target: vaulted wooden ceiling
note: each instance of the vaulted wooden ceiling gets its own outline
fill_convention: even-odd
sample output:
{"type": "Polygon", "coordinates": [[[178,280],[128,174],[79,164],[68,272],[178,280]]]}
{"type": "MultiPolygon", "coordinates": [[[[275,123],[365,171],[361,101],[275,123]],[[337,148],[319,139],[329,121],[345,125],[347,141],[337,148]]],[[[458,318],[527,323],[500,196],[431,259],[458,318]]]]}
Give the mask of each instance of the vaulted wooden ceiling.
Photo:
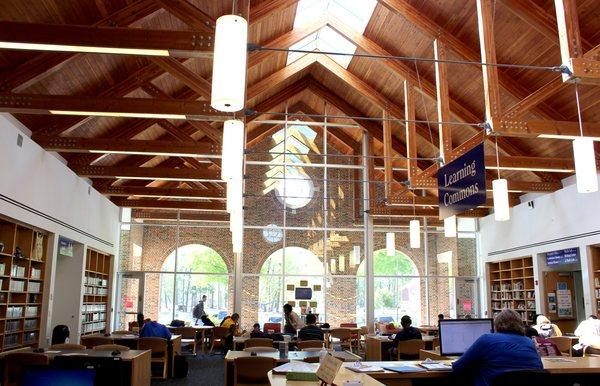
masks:
{"type": "MultiPolygon", "coordinates": [[[[220,154],[222,122],[215,118],[225,115],[210,109],[211,48],[216,18],[232,11],[232,0],[43,0],[32,2],[4,0],[0,12],[0,41],[20,38],[33,43],[46,39],[56,44],[125,46],[148,49],[169,48],[170,57],[154,56],[0,50],[0,111],[11,112],[33,133],[32,137],[45,149],[59,152],[77,174],[91,179],[95,188],[121,206],[139,208],[135,215],[141,218],[174,218],[166,209],[186,209],[188,219],[225,220],[223,184],[219,180],[219,159],[209,157],[220,154]],[[117,112],[146,112],[184,115],[192,119],[138,118],[106,116],[50,115],[50,110],[117,112]],[[134,152],[168,153],[163,155],[124,154],[134,152]],[[185,155],[203,153],[204,159],[185,155]],[[111,154],[89,153],[107,149],[111,154]],[[195,200],[178,201],[181,196],[195,200]]],[[[327,55],[309,54],[286,66],[286,52],[254,51],[248,55],[247,107],[259,113],[246,116],[249,148],[277,129],[276,125],[250,123],[256,119],[279,118],[260,112],[282,112],[287,107],[291,113],[323,114],[326,102],[328,114],[358,117],[381,117],[383,113],[404,120],[406,103],[414,107],[414,118],[423,121],[441,121],[438,110],[435,63],[354,57],[346,70],[327,55]],[[405,81],[411,91],[409,101],[405,96],[405,81]]],[[[293,28],[298,0],[237,0],[238,12],[249,20],[249,42],[272,48],[288,48],[326,25],[357,46],[357,54],[434,58],[437,53],[456,61],[481,62],[476,2],[471,0],[379,0],[363,34],[359,34],[331,13],[321,14],[305,27],[293,28]]],[[[493,32],[496,62],[543,66],[560,66],[562,62],[554,0],[501,0],[493,2],[493,32]]],[[[562,81],[560,72],[501,67],[497,69],[502,120],[524,121],[546,130],[544,122],[560,122],[557,130],[572,133],[578,118],[574,84],[562,81]]],[[[449,120],[465,123],[451,126],[451,146],[455,149],[483,130],[473,125],[486,122],[485,90],[481,66],[474,64],[446,64],[447,112],[449,120]]],[[[572,170],[573,166],[571,141],[518,135],[498,137],[502,165],[572,170]]],[[[408,167],[407,150],[425,159],[440,156],[438,124],[416,123],[416,140],[407,148],[407,133],[401,122],[390,122],[391,141],[384,141],[384,125],[377,121],[354,119],[373,139],[372,152],[382,158],[388,145],[396,167],[408,167]]],[[[589,60],[600,60],[600,0],[576,1],[582,52],[589,60]]],[[[515,190],[548,192],[560,188],[560,180],[573,172],[503,171],[515,190]]],[[[580,105],[586,133],[600,138],[600,87],[596,84],[579,84],[580,105]]],[[[345,154],[360,153],[361,131],[342,128],[331,131],[332,145],[345,154]]],[[[407,171],[394,171],[391,187],[396,204],[405,203],[407,171]]],[[[436,217],[434,190],[420,199],[425,206],[423,215],[436,217]]],[[[432,161],[422,160],[414,165],[420,170],[433,170],[424,177],[424,185],[436,171],[432,161]]],[[[376,214],[402,214],[407,208],[385,207],[377,201],[376,214]]],[[[495,154],[492,137],[485,141],[488,154],[495,154]]],[[[373,169],[371,178],[384,180],[384,173],[373,169]]],[[[484,215],[485,208],[471,215],[484,215]]],[[[348,119],[329,120],[347,123],[348,119]]],[[[383,166],[380,158],[374,166],[383,166]]]]}

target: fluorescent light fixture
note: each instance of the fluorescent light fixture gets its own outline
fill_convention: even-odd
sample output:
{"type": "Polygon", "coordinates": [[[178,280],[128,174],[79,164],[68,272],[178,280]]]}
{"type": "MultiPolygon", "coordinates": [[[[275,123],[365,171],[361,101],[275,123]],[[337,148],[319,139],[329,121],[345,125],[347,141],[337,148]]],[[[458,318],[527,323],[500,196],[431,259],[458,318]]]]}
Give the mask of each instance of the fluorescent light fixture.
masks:
{"type": "MultiPolygon", "coordinates": [[[[181,153],[159,152],[154,152],[132,151],[127,151],[105,150],[89,150],[88,153],[103,154],[113,154],[136,155],[147,155],[156,156],[179,157],[206,158],[221,158],[221,155],[200,154],[190,153],[181,153]]],[[[209,161],[197,161],[203,163],[212,163],[209,161]]]]}
{"type": "Polygon", "coordinates": [[[147,118],[166,119],[183,120],[187,119],[186,115],[178,114],[163,114],[141,113],[113,112],[105,112],[83,111],[55,110],[49,110],[50,114],[57,115],[66,115],[89,116],[118,117],[133,118],[147,118]]]}
{"type": "Polygon", "coordinates": [[[234,112],[243,109],[245,98],[247,50],[247,39],[248,25],[245,19],[236,15],[225,15],[217,18],[215,32],[215,41],[213,61],[213,74],[211,98],[211,106],[217,110],[227,112],[234,112]]]}
{"type": "Polygon", "coordinates": [[[590,193],[598,191],[598,178],[597,174],[593,140],[588,137],[579,137],[573,140],[573,150],[575,162],[577,187],[578,193],[590,193]]]}
{"type": "Polygon", "coordinates": [[[573,169],[569,169],[547,168],[538,168],[516,167],[508,167],[502,166],[498,167],[496,166],[486,166],[485,169],[492,170],[504,170],[521,171],[544,172],[550,172],[569,173],[574,171],[573,169]]]}
{"type": "Polygon", "coordinates": [[[360,246],[356,245],[353,248],[353,265],[359,265],[361,261],[360,250],[360,246]]]}
{"type": "Polygon", "coordinates": [[[224,122],[222,157],[221,174],[221,178],[226,181],[237,178],[241,178],[243,166],[244,138],[244,123],[239,120],[228,120],[224,122]]]}
{"type": "Polygon", "coordinates": [[[149,49],[127,48],[105,47],[68,45],[48,44],[30,43],[8,42],[0,42],[0,48],[4,49],[27,50],[45,51],[64,52],[96,53],[101,54],[117,54],[130,55],[153,56],[169,56],[169,50],[149,49]]]}
{"type": "Polygon", "coordinates": [[[330,259],[330,272],[331,274],[335,274],[336,272],[336,259],[332,259],[334,258],[330,259]]]}
{"type": "MultiPolygon", "coordinates": [[[[568,135],[548,134],[542,134],[538,135],[538,138],[556,139],[563,140],[574,140],[581,137],[574,135],[568,135]]],[[[600,141],[600,137],[587,137],[585,138],[589,138],[594,141],[600,141]]]]}
{"type": "Polygon", "coordinates": [[[496,221],[506,221],[510,219],[509,206],[509,201],[507,179],[496,179],[492,181],[493,191],[494,215],[496,221]]]}
{"type": "Polygon", "coordinates": [[[386,235],[386,256],[395,256],[396,251],[395,250],[395,234],[392,232],[387,232],[386,235]]]}
{"type": "Polygon", "coordinates": [[[411,220],[409,224],[410,248],[416,249],[420,248],[421,243],[420,242],[420,221],[418,220],[411,220]]]}
{"type": "Polygon", "coordinates": [[[445,237],[447,237],[451,238],[456,237],[457,233],[457,229],[456,216],[451,216],[444,219],[444,231],[445,237]]]}
{"type": "Polygon", "coordinates": [[[340,272],[346,271],[345,270],[345,256],[343,255],[339,255],[338,260],[338,265],[340,272]]]}

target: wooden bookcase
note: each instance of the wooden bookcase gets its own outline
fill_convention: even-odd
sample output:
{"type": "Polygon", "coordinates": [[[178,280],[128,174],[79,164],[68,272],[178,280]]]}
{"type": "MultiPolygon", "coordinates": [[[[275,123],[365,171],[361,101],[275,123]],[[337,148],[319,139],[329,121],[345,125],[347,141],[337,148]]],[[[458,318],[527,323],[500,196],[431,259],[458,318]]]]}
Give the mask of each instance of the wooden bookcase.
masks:
{"type": "Polygon", "coordinates": [[[593,291],[595,302],[596,313],[600,318],[600,246],[591,246],[590,249],[592,260],[593,279],[594,293],[593,291]]]}
{"type": "Polygon", "coordinates": [[[82,322],[81,335],[108,332],[108,321],[110,317],[111,276],[113,260],[113,256],[102,253],[92,249],[88,249],[86,258],[83,284],[84,294],[82,307],[81,311],[82,315],[82,322]]]}
{"type": "Polygon", "coordinates": [[[536,311],[534,284],[533,263],[532,256],[491,263],[487,263],[488,269],[490,292],[490,315],[495,316],[502,308],[511,308],[518,312],[527,324],[534,324],[536,311]]]}
{"type": "Polygon", "coordinates": [[[40,337],[41,314],[43,299],[45,264],[47,256],[47,247],[48,235],[43,231],[14,222],[0,218],[0,241],[4,246],[0,256],[0,351],[30,346],[38,346],[40,337]],[[18,248],[21,254],[15,254],[18,248]]]}

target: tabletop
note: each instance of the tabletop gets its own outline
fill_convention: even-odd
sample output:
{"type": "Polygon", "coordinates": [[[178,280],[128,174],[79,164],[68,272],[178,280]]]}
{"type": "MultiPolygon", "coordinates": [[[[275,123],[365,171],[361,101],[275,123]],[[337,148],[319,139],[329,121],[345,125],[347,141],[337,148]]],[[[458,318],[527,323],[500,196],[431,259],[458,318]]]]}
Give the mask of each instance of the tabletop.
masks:
{"type": "MultiPolygon", "coordinates": [[[[124,361],[130,361],[142,355],[151,350],[133,350],[121,351],[119,355],[115,356],[112,355],[112,351],[96,350],[91,349],[73,350],[58,350],[46,349],[42,354],[48,356],[51,360],[57,356],[84,356],[92,358],[108,358],[117,357],[124,361]]],[[[17,351],[19,352],[34,352],[32,347],[17,351]]]]}
{"type": "MultiPolygon", "coordinates": [[[[365,374],[356,373],[345,368],[341,368],[334,381],[335,385],[343,385],[345,381],[356,380],[360,380],[364,386],[383,386],[384,384],[365,374]]],[[[285,375],[274,375],[271,370],[268,374],[269,381],[272,386],[285,386],[289,385],[298,386],[310,386],[319,385],[320,381],[299,381],[287,382],[285,375]]]]}
{"type": "MultiPolygon", "coordinates": [[[[319,352],[297,351],[289,351],[287,358],[279,358],[279,352],[257,352],[255,356],[270,357],[282,362],[287,362],[291,360],[302,360],[309,357],[314,357],[319,355],[319,352]]],[[[329,351],[333,356],[347,362],[354,362],[360,359],[360,357],[348,351],[329,351]]],[[[225,360],[228,361],[232,361],[237,358],[242,357],[251,357],[251,352],[230,350],[226,353],[225,360]]]]}
{"type": "MultiPolygon", "coordinates": [[[[116,340],[137,340],[140,338],[138,334],[111,334],[107,335],[103,334],[89,334],[91,335],[86,335],[81,338],[84,340],[87,338],[106,338],[116,340]]],[[[173,341],[177,339],[181,338],[181,335],[177,334],[173,334],[170,340],[173,341]]]]}
{"type": "Polygon", "coordinates": [[[210,330],[214,328],[214,326],[204,326],[206,325],[198,326],[199,325],[191,326],[173,326],[167,325],[166,327],[170,329],[175,329],[187,327],[188,328],[193,328],[197,330],[210,330]]]}

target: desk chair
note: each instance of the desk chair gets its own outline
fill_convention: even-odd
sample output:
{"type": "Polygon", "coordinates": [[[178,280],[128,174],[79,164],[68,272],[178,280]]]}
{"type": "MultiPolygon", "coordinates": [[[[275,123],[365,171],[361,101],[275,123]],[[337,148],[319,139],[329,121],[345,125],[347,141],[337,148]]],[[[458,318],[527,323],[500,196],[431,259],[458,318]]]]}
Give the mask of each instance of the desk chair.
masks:
{"type": "Polygon", "coordinates": [[[300,351],[315,351],[321,350],[324,346],[324,341],[318,340],[307,340],[305,341],[298,341],[297,346],[300,351]],[[314,350],[309,350],[312,349],[314,350]]]}
{"type": "Polygon", "coordinates": [[[225,327],[215,327],[212,329],[211,338],[211,343],[210,354],[212,354],[215,347],[218,346],[222,347],[224,351],[225,345],[225,339],[229,333],[229,329],[225,327]]]}
{"type": "MultiPolygon", "coordinates": [[[[359,351],[359,342],[360,336],[359,332],[351,332],[351,343],[356,349],[357,354],[359,351]]],[[[340,326],[342,328],[358,328],[357,323],[341,323],[340,326]]]]}
{"type": "Polygon", "coordinates": [[[600,350],[599,348],[595,348],[591,346],[587,346],[584,348],[583,355],[584,357],[588,356],[589,357],[600,357],[600,350]]]}
{"type": "Polygon", "coordinates": [[[491,386],[522,385],[536,385],[553,386],[558,384],[549,371],[541,369],[532,369],[530,370],[521,370],[507,371],[502,373],[492,380],[491,386]]]}
{"type": "Polygon", "coordinates": [[[138,344],[139,350],[151,350],[152,352],[151,363],[158,363],[162,364],[163,369],[162,374],[162,379],[167,379],[168,363],[168,342],[166,339],[154,337],[143,337],[145,338],[140,338],[138,344]]]}
{"type": "Polygon", "coordinates": [[[269,348],[273,348],[273,340],[269,338],[250,338],[245,341],[244,346],[245,350],[247,348],[262,347],[269,348]]]}
{"type": "Polygon", "coordinates": [[[187,346],[191,346],[193,355],[195,356],[197,352],[198,341],[197,340],[197,330],[192,327],[181,327],[175,330],[179,331],[174,334],[181,334],[181,341],[182,347],[187,346]]]}
{"type": "Polygon", "coordinates": [[[86,346],[78,344],[66,343],[61,343],[63,344],[59,344],[51,345],[49,348],[52,350],[85,350],[86,346]]]}
{"type": "Polygon", "coordinates": [[[432,346],[434,347],[432,347],[435,351],[440,345],[440,341],[439,337],[435,337],[432,341],[432,346]]]}
{"type": "Polygon", "coordinates": [[[420,350],[425,349],[425,342],[421,339],[411,339],[413,340],[401,341],[398,343],[397,352],[397,360],[408,360],[419,359],[420,350]]]}
{"type": "Polygon", "coordinates": [[[85,347],[91,349],[94,347],[100,345],[110,344],[114,344],[114,340],[110,338],[106,337],[87,337],[83,336],[85,337],[81,337],[81,344],[87,346],[85,347]]]}
{"type": "Polygon", "coordinates": [[[125,330],[116,330],[118,331],[113,331],[112,334],[115,335],[124,335],[131,334],[131,331],[125,330]]]}
{"type": "Polygon", "coordinates": [[[342,349],[346,349],[352,351],[352,334],[350,330],[345,328],[335,328],[330,331],[330,337],[338,340],[342,347],[342,349]]]}
{"type": "Polygon", "coordinates": [[[549,337],[548,339],[553,342],[561,353],[568,356],[572,356],[572,347],[571,345],[572,341],[570,338],[562,336],[557,336],[553,337],[549,337]]]}
{"type": "Polygon", "coordinates": [[[39,353],[28,353],[24,352],[22,353],[16,352],[18,353],[7,354],[4,358],[4,373],[2,385],[7,386],[17,386],[21,384],[21,379],[22,375],[29,367],[36,366],[49,366],[49,360],[46,355],[39,353]]]}
{"type": "Polygon", "coordinates": [[[104,351],[121,351],[121,352],[130,350],[130,348],[126,346],[115,344],[107,344],[105,345],[100,345],[93,347],[93,350],[104,351]]]}
{"type": "Polygon", "coordinates": [[[130,332],[139,331],[139,325],[137,321],[133,321],[128,323],[128,328],[130,332]]]}
{"type": "Polygon", "coordinates": [[[274,330],[274,333],[281,333],[281,324],[279,323],[265,323],[263,326],[263,331],[267,334],[269,330],[274,330]]]}
{"type": "Polygon", "coordinates": [[[262,385],[269,386],[268,372],[274,368],[276,364],[276,360],[272,358],[258,357],[242,357],[234,359],[234,386],[240,386],[249,384],[256,385],[262,385]]]}

